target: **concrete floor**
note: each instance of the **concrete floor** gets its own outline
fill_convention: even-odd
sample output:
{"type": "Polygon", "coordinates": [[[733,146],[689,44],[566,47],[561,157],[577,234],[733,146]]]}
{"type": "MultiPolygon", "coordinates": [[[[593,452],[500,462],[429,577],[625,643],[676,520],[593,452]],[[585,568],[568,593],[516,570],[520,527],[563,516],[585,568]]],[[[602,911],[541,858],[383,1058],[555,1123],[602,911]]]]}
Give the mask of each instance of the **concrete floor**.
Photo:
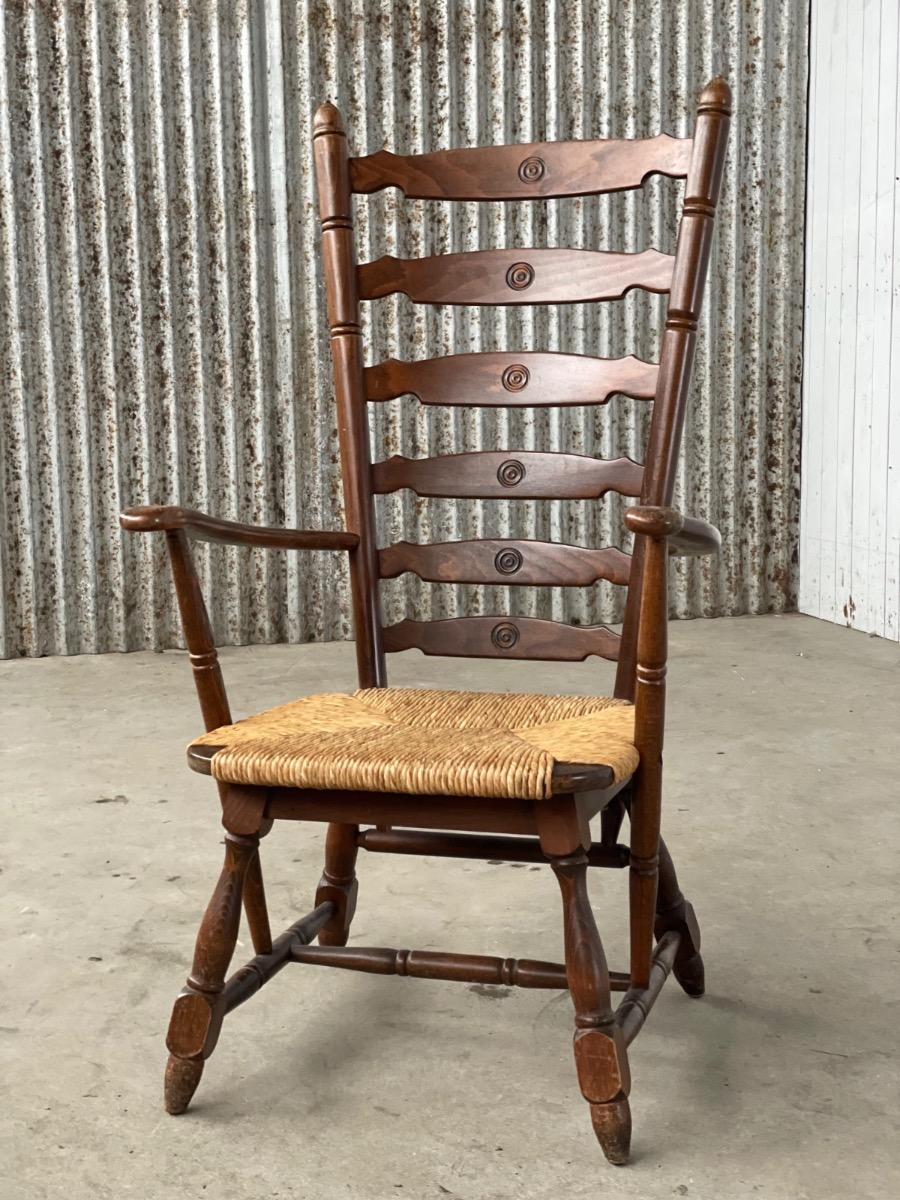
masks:
{"type": "MultiPolygon", "coordinates": [[[[184,767],[183,743],[199,727],[185,657],[177,652],[0,663],[5,802],[2,1027],[3,1200],[40,1198],[301,1197],[317,1200],[454,1197],[463,1200],[616,1196],[705,1200],[882,1200],[899,1196],[897,1041],[897,732],[900,727],[900,647],[804,617],[766,617],[673,624],[665,828],[703,929],[709,994],[692,1002],[670,981],[633,1050],[634,1159],[628,1169],[609,1168],[594,1141],[571,1061],[568,995],[390,979],[292,966],[228,1019],[189,1116],[166,1118],[160,1098],[164,1030],[221,857],[214,788],[184,767]]],[[[546,868],[365,855],[354,942],[560,958],[557,888],[546,868]]],[[[234,649],[222,653],[237,713],[244,714],[309,691],[354,686],[352,647],[333,645],[234,649]]],[[[427,659],[414,652],[394,657],[392,683],[590,693],[608,687],[607,665],[474,664],[427,659]]],[[[277,827],[264,845],[270,904],[278,930],[309,907],[322,860],[320,827],[277,827]]],[[[612,966],[625,964],[624,877],[596,871],[593,895],[612,966]]]]}

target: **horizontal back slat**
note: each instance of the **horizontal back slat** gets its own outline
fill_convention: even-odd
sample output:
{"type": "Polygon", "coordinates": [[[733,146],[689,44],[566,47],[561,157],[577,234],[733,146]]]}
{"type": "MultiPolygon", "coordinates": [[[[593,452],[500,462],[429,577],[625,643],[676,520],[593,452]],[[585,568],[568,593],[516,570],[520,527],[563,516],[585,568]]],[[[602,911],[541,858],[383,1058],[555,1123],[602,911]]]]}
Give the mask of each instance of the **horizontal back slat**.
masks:
{"type": "Polygon", "coordinates": [[[573,406],[605,403],[611,395],[620,393],[639,399],[653,399],[657,385],[658,365],[630,356],[617,359],[604,359],[585,355],[520,351],[462,354],[410,362],[393,358],[364,369],[364,384],[368,400],[384,402],[409,393],[425,404],[468,406],[573,406]]]}
{"type": "Polygon", "coordinates": [[[604,460],[582,455],[549,452],[507,451],[481,451],[421,459],[397,456],[375,463],[372,468],[373,490],[380,494],[408,488],[423,497],[497,499],[596,499],[611,490],[630,497],[640,496],[643,479],[643,467],[627,458],[604,460]]]}
{"type": "Polygon", "coordinates": [[[460,149],[402,157],[385,150],[350,160],[351,189],[360,194],[397,186],[408,199],[488,200],[544,199],[596,194],[638,188],[650,174],[686,177],[693,142],[661,134],[655,137],[630,141],[602,140],[528,144],[460,149]]]}
{"type": "Polygon", "coordinates": [[[405,620],[383,629],[384,649],[389,652],[417,648],[427,655],[544,660],[549,661],[582,661],[591,655],[617,661],[620,636],[604,626],[572,626],[543,619],[520,617],[480,616],[431,621],[405,620]]]}
{"type": "Polygon", "coordinates": [[[614,547],[595,549],[535,540],[480,539],[445,543],[422,544],[401,542],[379,551],[379,569],[381,578],[393,578],[405,572],[411,572],[427,582],[561,586],[588,586],[602,579],[618,585],[628,585],[632,560],[631,556],[614,547]]]}
{"type": "Polygon", "coordinates": [[[413,259],[401,259],[388,255],[358,266],[359,297],[368,301],[401,292],[417,303],[461,305],[513,305],[556,304],[618,300],[636,286],[657,294],[670,290],[675,257],[651,248],[634,254],[562,248],[505,249],[481,250],[413,259]]]}
{"type": "MultiPolygon", "coordinates": [[[[404,543],[378,549],[373,495],[410,489],[420,496],[451,499],[594,500],[612,490],[660,507],[671,504],[730,114],[730,91],[723,80],[715,79],[701,92],[693,141],[662,136],[627,142],[593,141],[463,149],[403,157],[385,151],[351,159],[340,115],[331,103],[320,106],[314,122],[314,148],[347,527],[360,541],[349,563],[361,686],[386,686],[385,651],[417,646],[429,654],[576,660],[595,654],[619,661],[614,695],[632,700],[647,680],[638,670],[638,633],[645,565],[643,539],[637,539],[633,563],[621,551],[496,538],[432,546],[404,543]],[[685,179],[675,256],[651,248],[628,254],[589,248],[485,248],[406,260],[390,255],[359,264],[352,195],[394,187],[413,200],[517,202],[636,189],[653,173],[685,179]],[[629,357],[614,361],[521,349],[411,363],[391,360],[366,368],[362,334],[370,327],[358,303],[404,293],[414,304],[523,306],[581,304],[620,300],[634,288],[669,294],[658,366],[629,357]],[[371,464],[370,401],[383,402],[410,395],[426,405],[509,407],[602,404],[617,392],[653,401],[645,453],[646,467],[625,457],[606,461],[581,454],[494,450],[417,459],[397,456],[371,464]],[[533,618],[489,616],[423,623],[411,618],[386,628],[382,624],[379,581],[412,571],[427,582],[588,586],[600,579],[631,584],[621,637],[602,626],[568,626],[533,618]]],[[[370,242],[378,205],[365,222],[365,241],[370,242]]]]}

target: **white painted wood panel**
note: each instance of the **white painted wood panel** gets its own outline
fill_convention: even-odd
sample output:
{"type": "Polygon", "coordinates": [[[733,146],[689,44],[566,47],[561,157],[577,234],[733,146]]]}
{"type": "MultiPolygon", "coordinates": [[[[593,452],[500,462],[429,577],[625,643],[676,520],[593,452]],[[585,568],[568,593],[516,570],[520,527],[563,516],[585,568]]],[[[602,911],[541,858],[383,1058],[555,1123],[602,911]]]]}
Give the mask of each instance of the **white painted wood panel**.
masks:
{"type": "Polygon", "coordinates": [[[811,0],[810,70],[799,605],[800,611],[897,640],[900,635],[900,182],[900,0],[811,0]]]}

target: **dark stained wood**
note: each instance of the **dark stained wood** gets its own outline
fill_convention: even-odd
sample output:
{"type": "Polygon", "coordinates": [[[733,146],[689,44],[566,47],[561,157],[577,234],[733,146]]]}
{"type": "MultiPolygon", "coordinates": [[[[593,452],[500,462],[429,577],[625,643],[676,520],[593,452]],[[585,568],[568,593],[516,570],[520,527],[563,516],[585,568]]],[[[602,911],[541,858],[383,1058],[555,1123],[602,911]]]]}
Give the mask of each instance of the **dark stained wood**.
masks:
{"type": "Polygon", "coordinates": [[[626,804],[630,791],[630,783],[612,802],[605,807],[601,815],[601,844],[606,847],[617,846],[626,810],[626,804]]]}
{"type": "MultiPolygon", "coordinates": [[[[372,822],[378,827],[410,826],[419,829],[459,830],[465,832],[537,835],[539,816],[552,805],[552,799],[535,802],[516,799],[487,799],[480,797],[337,791],[317,791],[310,789],[281,788],[273,790],[267,813],[273,819],[325,822],[372,822]]],[[[613,785],[588,789],[572,797],[579,809],[579,819],[585,824],[605,806],[622,785],[613,785]]],[[[597,768],[598,773],[611,778],[610,768],[597,768]]],[[[589,835],[584,846],[591,845],[589,835]]]]}
{"type": "Polygon", "coordinates": [[[186,534],[182,528],[166,532],[167,544],[184,634],[195,685],[206,730],[209,731],[231,723],[231,714],[214,640],[213,632],[192,558],[186,534]]]}
{"type": "Polygon", "coordinates": [[[668,540],[668,549],[671,556],[705,556],[717,553],[721,548],[721,535],[718,529],[700,518],[684,516],[679,534],[671,536],[668,540]]]}
{"type": "Polygon", "coordinates": [[[661,134],[654,137],[631,141],[599,140],[525,144],[448,150],[425,154],[401,156],[385,150],[350,160],[351,186],[356,193],[370,193],[389,187],[397,187],[409,199],[500,200],[543,199],[596,194],[639,188],[648,177],[656,173],[678,178],[686,176],[690,161],[691,141],[661,134]]]}
{"type": "Polygon", "coordinates": [[[272,940],[259,852],[249,862],[244,882],[243,897],[244,908],[251,934],[251,938],[255,952],[261,955],[270,953],[272,949],[272,940]]]}
{"type": "Polygon", "coordinates": [[[620,585],[628,585],[632,557],[613,547],[597,550],[533,540],[481,539],[451,543],[420,544],[404,542],[379,550],[379,570],[382,578],[392,578],[409,571],[426,581],[443,582],[570,586],[587,586],[601,579],[620,585]]]}
{"type": "Polygon", "coordinates": [[[636,538],[632,551],[632,569],[627,593],[622,631],[622,638],[613,693],[615,697],[632,701],[634,697],[637,642],[637,632],[644,578],[644,538],[636,538]]]}
{"type": "Polygon", "coordinates": [[[699,925],[692,905],[685,898],[680,889],[673,861],[664,841],[661,837],[659,843],[659,871],[656,913],[654,928],[655,937],[661,942],[668,932],[677,932],[680,938],[677,956],[674,963],[674,975],[685,992],[692,997],[703,996],[705,989],[705,968],[700,952],[701,940],[699,925]]]}
{"type": "Polygon", "coordinates": [[[468,832],[537,835],[535,801],[486,799],[479,797],[336,791],[316,791],[309,789],[280,788],[273,790],[268,812],[273,819],[323,822],[366,823],[389,827],[398,826],[468,832]]]}
{"type": "Polygon", "coordinates": [[[631,1125],[627,1096],[630,1090],[630,1076],[624,1035],[615,1020],[610,1001],[610,977],[586,887],[587,857],[582,853],[550,860],[561,890],[567,975],[570,993],[575,1011],[574,1053],[581,1092],[590,1105],[595,1133],[607,1158],[617,1165],[624,1164],[629,1157],[631,1125]]]}
{"type": "MultiPolygon", "coordinates": [[[[537,839],[481,835],[438,833],[420,830],[389,830],[367,829],[358,834],[357,844],[368,851],[515,862],[545,863],[546,859],[537,839]]],[[[593,843],[586,852],[589,866],[619,869],[628,866],[630,854],[628,846],[593,843]]]]}
{"type": "Polygon", "coordinates": [[[730,114],[730,95],[725,84],[706,88],[699,104],[696,132],[676,250],[674,271],[660,358],[660,375],[648,446],[648,461],[653,463],[642,498],[642,504],[669,505],[672,498],[680,438],[685,412],[696,335],[706,276],[724,160],[730,114]]]}
{"type": "Polygon", "coordinates": [[[428,405],[500,407],[537,407],[605,404],[613,394],[622,394],[639,399],[654,399],[659,365],[630,356],[614,360],[574,354],[527,352],[493,352],[458,355],[409,362],[392,358],[364,369],[364,385],[369,401],[387,401],[409,393],[428,405]]]}
{"type": "Polygon", "coordinates": [[[632,1042],[642,1027],[665,982],[673,968],[680,947],[681,937],[677,932],[667,932],[662,938],[657,946],[652,959],[649,986],[645,989],[630,987],[615,1011],[616,1024],[621,1029],[626,1046],[632,1042]]]}
{"type": "Polygon", "coordinates": [[[222,822],[225,829],[232,834],[263,837],[269,830],[272,824],[266,816],[266,808],[269,794],[266,788],[234,785],[222,782],[219,787],[222,804],[222,822]]]}
{"type": "Polygon", "coordinates": [[[317,550],[321,549],[342,550],[353,550],[359,543],[358,535],[344,531],[311,531],[250,525],[216,518],[200,512],[175,506],[139,506],[126,509],[120,516],[120,523],[123,529],[136,532],[183,531],[194,540],[227,544],[255,546],[263,548],[317,550]]]}
{"type": "Polygon", "coordinates": [[[308,944],[317,936],[320,930],[335,914],[332,904],[326,903],[317,906],[313,911],[296,921],[273,942],[268,952],[259,954],[238,970],[228,979],[224,987],[223,998],[226,1013],[232,1011],[257,992],[286,965],[292,961],[292,953],[297,946],[308,944]]]}
{"type": "Polygon", "coordinates": [[[173,1114],[184,1112],[202,1074],[202,1061],[210,1055],[216,1044],[225,1012],[224,991],[225,976],[238,936],[244,878],[250,862],[258,850],[258,838],[226,834],[224,866],[201,923],[196,943],[191,974],[173,1009],[167,1038],[170,1060],[167,1070],[165,1100],[167,1111],[173,1114]]]}
{"type": "MultiPolygon", "coordinates": [[[[192,667],[207,730],[231,721],[209,621],[187,543],[193,538],[281,549],[341,549],[349,551],[360,684],[385,685],[384,651],[416,645],[431,653],[573,660],[592,653],[619,660],[615,695],[634,700],[639,767],[632,780],[615,783],[608,765],[556,762],[550,798],[542,800],[219,786],[226,837],[225,865],[200,927],[190,979],[175,1004],[169,1035],[165,1102],[172,1113],[186,1109],[226,1015],[292,961],[383,973],[527,986],[568,987],[575,1011],[574,1059],[597,1137],[610,1162],[627,1160],[631,1130],[627,1044],[638,1034],[670,971],[689,995],[702,995],[705,981],[699,927],[660,834],[667,608],[666,571],[669,555],[713,553],[721,541],[713,526],[670,509],[730,114],[730,91],[721,79],[703,89],[693,143],[661,137],[640,142],[482,148],[400,158],[382,152],[351,162],[339,114],[327,104],[315,116],[314,145],[340,442],[347,532],[283,530],[225,521],[171,505],[133,509],[122,515],[123,528],[166,534],[192,667]],[[396,184],[414,196],[540,198],[637,186],[652,171],[688,176],[676,254],[617,255],[575,250],[493,250],[407,262],[388,258],[357,267],[353,238],[351,185],[362,192],[396,184]],[[344,947],[356,899],[355,860],[359,849],[535,862],[539,851],[553,867],[562,897],[565,965],[438,952],[344,947]],[[659,365],[522,351],[457,356],[416,364],[391,361],[363,370],[359,312],[359,288],[367,299],[403,291],[421,302],[527,304],[616,298],[633,286],[670,293],[659,365]],[[367,397],[382,401],[409,392],[427,404],[499,406],[602,403],[615,391],[654,400],[645,470],[627,459],[604,463],[584,456],[507,451],[370,464],[367,397]],[[641,499],[625,516],[636,540],[632,559],[618,551],[494,539],[426,547],[404,543],[376,551],[373,494],[410,486],[421,495],[502,498],[594,498],[611,488],[641,499]],[[585,585],[604,577],[629,585],[623,638],[606,629],[500,616],[425,623],[408,620],[382,631],[378,570],[387,578],[409,570],[431,580],[585,585]],[[258,854],[259,840],[279,818],[330,823],[318,908],[272,941],[258,854]],[[624,849],[618,841],[625,812],[630,813],[630,971],[609,973],[586,887],[587,867],[624,865],[624,849]],[[225,981],[244,903],[257,956],[225,981]],[[612,988],[628,990],[615,1014],[609,1001],[612,988]],[[600,813],[601,842],[592,842],[590,821],[600,813]]],[[[190,766],[209,774],[214,747],[190,747],[190,766]]]]}
{"type": "Polygon", "coordinates": [[[313,145],[322,238],[322,249],[341,454],[345,525],[360,538],[357,548],[350,555],[350,572],[358,671],[362,687],[384,686],[386,678],[381,636],[380,601],[375,557],[376,547],[370,472],[368,434],[364,401],[363,364],[347,143],[340,116],[332,104],[320,106],[314,118],[313,145]]]}
{"type": "Polygon", "coordinates": [[[357,824],[331,823],[326,836],[325,865],[316,894],[316,905],[331,903],[335,912],[318,936],[322,945],[341,946],[346,944],[352,919],[355,912],[358,890],[355,867],[357,857],[359,828],[357,824]]]}
{"type": "Polygon", "coordinates": [[[384,645],[387,653],[417,648],[427,655],[463,657],[525,659],[552,661],[581,661],[593,655],[616,661],[620,636],[602,625],[577,627],[535,618],[490,616],[425,621],[407,619],[384,629],[384,645]]]}
{"type": "MultiPolygon", "coordinates": [[[[551,789],[554,794],[576,794],[576,800],[584,809],[588,820],[602,810],[605,806],[625,785],[627,781],[614,782],[614,772],[607,766],[601,766],[579,763],[555,761],[551,779],[551,789]]],[[[589,839],[585,844],[586,849],[589,844],[589,839]]]]}
{"type": "MultiPolygon", "coordinates": [[[[643,505],[667,506],[671,504],[691,376],[697,329],[705,284],[731,113],[731,92],[724,80],[714,79],[704,88],[699,101],[693,148],[677,242],[676,260],[660,354],[660,373],[646,452],[648,467],[641,495],[643,505]]],[[[643,546],[636,548],[635,576],[628,598],[623,629],[623,644],[616,681],[616,696],[629,699],[634,698],[635,660],[641,603],[643,546]]]]}
{"type": "MultiPolygon", "coordinates": [[[[560,964],[534,960],[454,953],[371,947],[347,947],[315,946],[297,939],[291,948],[290,961],[301,964],[326,966],[365,973],[538,989],[568,990],[566,967],[560,964]]],[[[630,978],[627,973],[610,972],[609,979],[611,991],[628,991],[630,978]]]]}
{"type": "MultiPolygon", "coordinates": [[[[128,510],[121,517],[123,528],[165,531],[170,560],[192,672],[205,726],[208,731],[231,723],[231,714],[210,622],[188,543],[198,524],[196,518],[216,524],[211,518],[185,509],[155,506],[128,510]]],[[[261,867],[257,854],[250,863],[244,897],[244,905],[255,949],[264,950],[270,937],[261,867]]],[[[223,808],[223,823],[232,833],[261,834],[267,831],[261,824],[262,809],[252,801],[247,810],[236,815],[234,803],[249,795],[220,785],[219,790],[223,808]]],[[[200,1079],[203,1064],[170,1061],[166,1077],[166,1093],[175,1111],[183,1111],[200,1079]]],[[[297,534],[301,531],[266,531],[297,534]]],[[[316,536],[332,537],[341,535],[325,534],[316,536]]]]}
{"type": "Polygon", "coordinates": [[[592,842],[590,823],[590,813],[571,794],[560,794],[541,804],[535,811],[540,846],[548,859],[579,857],[586,856],[592,842]]]}
{"type": "MultiPolygon", "coordinates": [[[[668,608],[667,599],[667,549],[665,533],[653,537],[649,534],[638,534],[646,538],[643,587],[638,628],[635,703],[635,726],[634,743],[640,754],[640,765],[631,787],[630,813],[632,830],[631,837],[630,898],[631,967],[633,987],[648,988],[650,979],[657,886],[661,804],[663,734],[664,730],[668,608]]],[[[671,521],[675,533],[680,522],[676,513],[671,521]]]]}
{"type": "MultiPolygon", "coordinates": [[[[327,104],[320,106],[314,118],[313,145],[322,238],[322,250],[341,458],[345,525],[360,538],[349,559],[358,673],[361,687],[378,687],[386,684],[377,565],[373,499],[365,401],[356,258],[353,230],[348,148],[340,116],[334,106],[327,104]]],[[[340,930],[350,926],[356,894],[356,881],[330,886],[323,882],[330,893],[322,899],[336,900],[338,911],[327,936],[340,938],[340,930]]],[[[335,829],[336,844],[343,836],[339,828],[335,829]]]]}
{"type": "Polygon", "coordinates": [[[460,305],[513,305],[558,304],[618,300],[634,288],[662,294],[670,289],[675,258],[652,248],[634,254],[572,249],[532,248],[471,251],[419,259],[401,259],[388,255],[358,266],[359,299],[373,300],[401,292],[417,303],[460,305]]]}
{"type": "Polygon", "coordinates": [[[656,539],[670,539],[680,534],[684,524],[684,519],[681,513],[671,507],[649,506],[638,505],[630,507],[626,510],[626,524],[632,532],[656,539]]]}
{"type": "Polygon", "coordinates": [[[625,518],[626,524],[631,531],[651,537],[666,537],[668,553],[673,556],[701,556],[717,553],[721,546],[721,536],[718,530],[707,522],[695,517],[686,517],[670,507],[638,505],[626,510],[625,518]]]}
{"type": "Polygon", "coordinates": [[[422,497],[505,499],[595,499],[612,490],[627,496],[639,495],[643,479],[643,467],[627,458],[605,460],[577,454],[510,450],[506,451],[481,451],[419,459],[412,459],[397,455],[373,464],[373,487],[379,495],[408,487],[422,497]]]}
{"type": "Polygon", "coordinates": [[[399,949],[364,947],[297,946],[293,953],[293,961],[313,965],[322,965],[376,974],[532,988],[566,989],[567,984],[565,967],[559,964],[533,960],[399,949]]]}
{"type": "Polygon", "coordinates": [[[188,748],[187,753],[188,766],[199,774],[212,775],[211,760],[214,754],[223,747],[212,745],[199,745],[191,743],[188,748]]]}

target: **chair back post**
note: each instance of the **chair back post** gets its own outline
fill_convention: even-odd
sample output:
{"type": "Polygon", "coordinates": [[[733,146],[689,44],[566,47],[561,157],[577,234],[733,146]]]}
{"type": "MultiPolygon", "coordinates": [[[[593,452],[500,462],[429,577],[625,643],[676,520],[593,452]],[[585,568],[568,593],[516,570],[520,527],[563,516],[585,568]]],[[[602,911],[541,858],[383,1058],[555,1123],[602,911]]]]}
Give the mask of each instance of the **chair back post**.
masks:
{"type": "MultiPolygon", "coordinates": [[[[641,755],[633,785],[631,807],[631,974],[633,987],[648,987],[652,959],[654,922],[658,876],[667,648],[668,594],[667,589],[668,535],[679,531],[675,528],[650,536],[634,525],[636,537],[616,691],[635,701],[635,743],[641,755]]],[[[690,170],[688,175],[660,363],[659,381],[647,449],[642,504],[665,507],[671,502],[688,393],[700,309],[705,283],[731,112],[731,92],[724,80],[714,79],[701,92],[690,170]]]]}
{"type": "MultiPolygon", "coordinates": [[[[704,291],[731,114],[731,91],[724,79],[718,77],[707,84],[699,98],[691,158],[675,254],[675,262],[661,347],[658,381],[645,458],[645,468],[641,504],[667,507],[671,504],[694,355],[699,315],[704,291]]],[[[638,625],[645,569],[644,539],[636,537],[614,695],[634,700],[638,625]]]]}
{"type": "Polygon", "coordinates": [[[368,429],[363,369],[357,274],[347,142],[339,111],[331,104],[323,104],[315,113],[313,138],[331,350],[338,421],[346,528],[359,536],[359,546],[350,552],[350,574],[359,682],[361,687],[382,687],[387,683],[382,637],[368,429]]]}
{"type": "Polygon", "coordinates": [[[633,780],[630,806],[631,844],[629,890],[630,902],[630,939],[631,987],[642,988],[649,986],[653,948],[653,935],[657,897],[662,784],[662,751],[665,710],[668,611],[667,584],[668,555],[667,536],[678,531],[675,527],[644,532],[629,516],[628,521],[638,540],[644,543],[643,575],[638,626],[634,743],[640,755],[640,764],[633,780]]]}

